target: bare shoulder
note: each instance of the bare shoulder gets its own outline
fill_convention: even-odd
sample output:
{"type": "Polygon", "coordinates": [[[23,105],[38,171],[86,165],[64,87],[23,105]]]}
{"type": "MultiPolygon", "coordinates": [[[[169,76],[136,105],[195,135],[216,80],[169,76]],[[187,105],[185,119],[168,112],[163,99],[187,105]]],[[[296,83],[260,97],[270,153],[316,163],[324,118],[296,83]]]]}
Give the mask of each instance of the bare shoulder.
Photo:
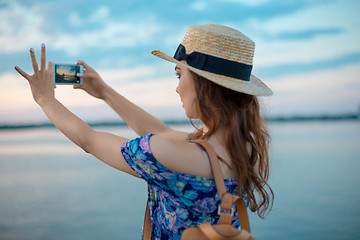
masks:
{"type": "Polygon", "coordinates": [[[211,171],[209,162],[208,162],[206,153],[196,144],[187,141],[188,133],[171,130],[164,133],[152,136],[150,140],[150,144],[151,150],[158,162],[170,170],[182,173],[195,175],[207,177],[211,177],[211,171]]]}

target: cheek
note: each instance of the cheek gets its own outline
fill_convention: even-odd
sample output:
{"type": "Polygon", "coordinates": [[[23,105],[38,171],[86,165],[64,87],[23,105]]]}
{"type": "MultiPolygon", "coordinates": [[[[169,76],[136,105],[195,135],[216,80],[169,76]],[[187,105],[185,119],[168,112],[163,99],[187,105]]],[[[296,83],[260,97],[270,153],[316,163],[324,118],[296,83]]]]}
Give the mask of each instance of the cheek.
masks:
{"type": "Polygon", "coordinates": [[[187,103],[191,103],[195,101],[196,97],[194,90],[194,89],[190,88],[192,87],[185,84],[184,85],[180,84],[178,85],[177,91],[179,95],[182,100],[182,101],[186,101],[187,103]]]}
{"type": "Polygon", "coordinates": [[[185,85],[180,81],[176,89],[176,91],[179,95],[181,99],[186,98],[187,94],[188,96],[189,91],[186,87],[186,85],[185,85]]]}

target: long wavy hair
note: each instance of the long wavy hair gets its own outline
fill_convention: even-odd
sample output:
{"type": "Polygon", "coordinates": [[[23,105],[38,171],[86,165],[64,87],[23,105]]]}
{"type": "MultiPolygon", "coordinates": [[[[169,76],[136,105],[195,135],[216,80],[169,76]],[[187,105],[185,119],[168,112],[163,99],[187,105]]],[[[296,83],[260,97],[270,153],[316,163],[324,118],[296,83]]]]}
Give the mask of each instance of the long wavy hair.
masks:
{"type": "Polygon", "coordinates": [[[237,175],[242,186],[243,192],[247,194],[249,207],[252,212],[256,212],[263,219],[266,213],[270,211],[272,207],[274,196],[272,189],[267,183],[269,176],[269,156],[268,152],[270,137],[262,119],[261,120],[258,98],[254,96],[238,92],[225,88],[210,81],[192,72],[197,96],[197,105],[200,115],[200,119],[208,129],[204,134],[203,129],[196,128],[195,132],[189,135],[189,140],[200,139],[207,139],[212,135],[220,128],[224,129],[225,133],[224,141],[229,155],[232,161],[232,167],[236,169],[237,175]]]}

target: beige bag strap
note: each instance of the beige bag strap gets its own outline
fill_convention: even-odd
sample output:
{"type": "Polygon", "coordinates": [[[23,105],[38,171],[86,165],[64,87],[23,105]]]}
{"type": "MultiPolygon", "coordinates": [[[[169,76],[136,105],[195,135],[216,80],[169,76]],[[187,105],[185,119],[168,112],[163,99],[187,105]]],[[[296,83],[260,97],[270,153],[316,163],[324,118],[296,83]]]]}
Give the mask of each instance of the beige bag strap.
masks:
{"type": "Polygon", "coordinates": [[[197,140],[193,141],[201,145],[206,151],[210,160],[211,166],[219,196],[221,200],[220,219],[220,223],[225,224],[231,224],[231,220],[233,208],[233,204],[236,203],[238,213],[241,226],[241,228],[249,232],[250,234],[250,229],[247,211],[245,204],[242,199],[242,198],[236,195],[231,194],[226,191],[226,188],[216,152],[214,150],[211,145],[204,140],[197,140]],[[222,209],[226,209],[227,213],[223,212],[222,209]]]}
{"type": "MultiPolygon", "coordinates": [[[[226,191],[226,188],[216,153],[209,143],[204,140],[196,140],[191,142],[196,142],[204,148],[210,160],[211,166],[215,181],[218,193],[221,200],[221,209],[219,209],[220,215],[220,223],[225,224],[231,225],[231,220],[233,209],[233,205],[235,201],[239,217],[241,228],[249,232],[250,233],[249,221],[246,207],[241,197],[231,194],[226,191]],[[223,209],[229,210],[227,213],[221,210],[223,209]]],[[[149,202],[147,202],[146,207],[144,220],[143,233],[143,240],[150,240],[152,231],[151,226],[151,222],[149,206],[149,202]]]]}
{"type": "Polygon", "coordinates": [[[209,223],[205,223],[198,226],[199,228],[202,232],[208,239],[217,240],[241,240],[245,239],[249,240],[252,239],[251,235],[249,232],[245,231],[238,231],[231,236],[227,235],[225,236],[215,229],[214,226],[209,223]]]}
{"type": "Polygon", "coordinates": [[[193,142],[195,142],[199,144],[205,149],[209,159],[210,159],[211,166],[215,181],[218,193],[220,197],[221,199],[227,191],[226,192],[226,187],[225,185],[223,176],[221,171],[216,152],[214,150],[211,145],[204,140],[197,140],[193,142]]]}

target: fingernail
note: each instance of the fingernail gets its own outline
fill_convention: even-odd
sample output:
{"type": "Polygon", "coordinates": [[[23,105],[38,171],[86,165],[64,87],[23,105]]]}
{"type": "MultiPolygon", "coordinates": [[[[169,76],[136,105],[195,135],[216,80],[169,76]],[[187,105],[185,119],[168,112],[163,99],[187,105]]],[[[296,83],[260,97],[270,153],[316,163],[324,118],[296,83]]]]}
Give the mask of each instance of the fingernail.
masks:
{"type": "Polygon", "coordinates": [[[32,52],[33,54],[34,50],[33,48],[32,48],[30,48],[30,52],[32,52]]]}
{"type": "Polygon", "coordinates": [[[20,68],[17,66],[13,67],[17,70],[20,68]]]}
{"type": "Polygon", "coordinates": [[[43,44],[42,42],[41,47],[44,48],[45,46],[44,42],[43,44]]]}
{"type": "Polygon", "coordinates": [[[83,74],[79,73],[77,73],[77,77],[83,77],[83,74]]]}

